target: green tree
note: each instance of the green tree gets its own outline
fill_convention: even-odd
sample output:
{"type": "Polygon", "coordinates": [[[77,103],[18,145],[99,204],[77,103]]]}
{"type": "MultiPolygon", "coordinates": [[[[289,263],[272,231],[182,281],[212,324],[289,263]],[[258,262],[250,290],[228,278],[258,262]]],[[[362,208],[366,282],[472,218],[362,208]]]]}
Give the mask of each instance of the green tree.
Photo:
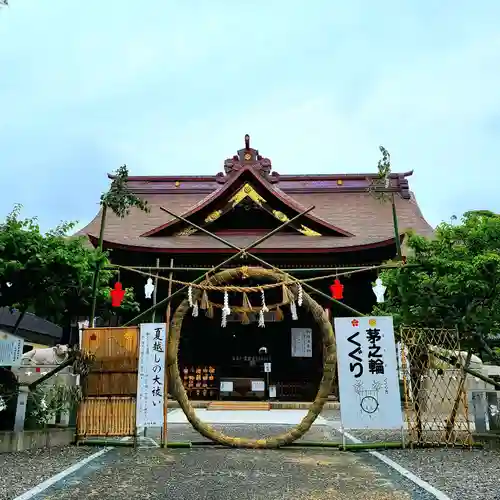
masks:
{"type": "Polygon", "coordinates": [[[133,290],[128,289],[120,308],[111,308],[110,284],[117,271],[110,269],[107,254],[98,249],[90,248],[84,237],[68,237],[75,223],[63,223],[43,235],[36,218],[22,219],[20,215],[21,206],[17,205],[0,226],[0,306],[6,306],[20,310],[22,314],[29,311],[55,322],[64,327],[70,325],[73,317],[86,315],[91,301],[93,281],[96,267],[100,265],[105,270],[98,276],[97,291],[97,306],[100,315],[106,318],[113,314],[125,314],[139,311],[139,306],[134,300],[133,290]]]}
{"type": "MultiPolygon", "coordinates": [[[[101,218],[98,250],[102,252],[107,211],[109,208],[118,217],[123,218],[130,213],[131,208],[135,208],[149,213],[149,208],[146,201],[138,197],[130,191],[127,185],[128,175],[128,169],[125,164],[117,169],[112,179],[112,182],[109,190],[101,195],[100,203],[101,205],[101,218]]],[[[98,284],[102,266],[102,262],[97,262],[92,287],[92,302],[90,318],[90,324],[92,325],[96,314],[98,294],[98,284]]]]}
{"type": "Polygon", "coordinates": [[[395,239],[396,251],[398,260],[402,259],[400,239],[398,220],[396,208],[395,197],[394,191],[391,191],[390,180],[391,173],[392,173],[390,152],[382,146],[378,146],[383,157],[378,161],[377,168],[378,172],[377,177],[373,180],[368,188],[368,192],[382,203],[390,202],[392,211],[394,235],[395,239]]]}
{"type": "Polygon", "coordinates": [[[401,324],[430,327],[458,328],[463,347],[472,347],[476,353],[487,352],[490,356],[494,354],[489,344],[489,335],[500,332],[500,216],[488,211],[471,211],[465,213],[461,221],[440,224],[436,229],[434,238],[428,239],[415,234],[409,234],[408,245],[410,254],[407,261],[409,265],[383,271],[380,276],[387,287],[386,302],[376,306],[374,312],[378,314],[393,314],[396,326],[401,324]]]}

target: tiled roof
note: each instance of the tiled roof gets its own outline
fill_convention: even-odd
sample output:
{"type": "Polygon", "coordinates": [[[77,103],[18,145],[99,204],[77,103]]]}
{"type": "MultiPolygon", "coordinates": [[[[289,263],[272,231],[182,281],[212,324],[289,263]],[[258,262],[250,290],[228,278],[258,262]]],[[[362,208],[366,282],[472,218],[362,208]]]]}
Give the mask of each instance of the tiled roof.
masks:
{"type": "MultiPolygon", "coordinates": [[[[310,237],[299,234],[278,234],[264,242],[260,247],[278,249],[338,249],[380,244],[394,238],[391,204],[378,201],[366,192],[337,192],[333,193],[293,193],[293,200],[304,207],[315,205],[315,209],[312,214],[334,226],[339,227],[354,235],[350,237],[310,237]]],[[[113,245],[149,248],[154,251],[164,250],[169,251],[180,250],[192,251],[196,249],[224,249],[224,245],[207,235],[202,234],[164,237],[157,236],[141,237],[142,234],[168,222],[173,219],[159,208],[162,206],[179,215],[188,211],[205,197],[203,194],[187,194],[179,191],[167,194],[141,194],[147,200],[151,210],[149,214],[133,209],[125,219],[120,219],[112,213],[107,213],[106,226],[104,236],[105,241],[113,245]]],[[[430,225],[424,219],[412,193],[408,200],[396,195],[396,207],[400,233],[410,228],[421,234],[431,236],[433,231],[430,225]]],[[[85,234],[97,239],[99,234],[100,213],[78,234],[85,234]]],[[[224,237],[239,247],[250,243],[257,238],[253,235],[237,235],[224,237]]]]}
{"type": "MultiPolygon", "coordinates": [[[[279,233],[265,241],[259,248],[282,250],[307,249],[311,251],[336,251],[394,243],[394,234],[391,202],[381,203],[366,191],[377,174],[281,175],[272,170],[271,161],[261,156],[257,150],[250,147],[250,135],[245,135],[245,148],[224,162],[224,172],[211,176],[191,176],[129,177],[128,182],[129,189],[148,201],[151,210],[148,214],[135,209],[124,219],[119,219],[112,213],[107,214],[104,240],[108,246],[130,247],[138,250],[184,252],[223,249],[228,247],[207,235],[199,232],[186,236],[166,236],[162,229],[179,221],[162,211],[161,207],[187,218],[192,214],[222,200],[228,201],[231,192],[249,181],[256,190],[265,190],[265,199],[271,204],[271,198],[287,207],[289,218],[311,206],[316,208],[299,221],[308,224],[307,219],[323,227],[325,236],[306,236],[299,233],[279,233]]],[[[410,191],[407,178],[411,173],[391,173],[387,189],[394,193],[400,234],[411,228],[421,234],[431,236],[433,231],[422,215],[413,195],[410,191]]],[[[78,233],[90,236],[91,240],[96,241],[99,235],[100,213],[94,220],[78,233]]],[[[228,241],[240,247],[246,246],[258,238],[254,235],[240,235],[225,236],[228,241]]],[[[223,225],[223,214],[219,222],[223,225]]]]}

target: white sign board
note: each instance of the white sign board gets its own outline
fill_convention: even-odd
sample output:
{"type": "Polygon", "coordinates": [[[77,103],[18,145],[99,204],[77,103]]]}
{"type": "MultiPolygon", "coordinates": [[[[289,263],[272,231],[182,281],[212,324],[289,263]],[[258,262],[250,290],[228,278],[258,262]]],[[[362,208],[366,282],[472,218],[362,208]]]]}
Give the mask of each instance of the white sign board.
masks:
{"type": "Polygon", "coordinates": [[[220,392],[233,392],[233,382],[231,381],[221,381],[220,384],[220,392]]]}
{"type": "Polygon", "coordinates": [[[269,397],[272,398],[276,398],[276,386],[270,386],[269,389],[269,397]]]}
{"type": "Polygon", "coordinates": [[[264,362],[264,372],[267,373],[271,373],[271,368],[272,366],[270,362],[266,362],[265,364],[264,362]]]}
{"type": "Polygon", "coordinates": [[[136,423],[136,427],[158,427],[163,425],[164,388],[165,376],[166,338],[166,323],[147,323],[140,325],[140,338],[139,367],[137,393],[137,400],[136,423]]]}
{"type": "Polygon", "coordinates": [[[291,328],[291,357],[312,357],[312,330],[309,328],[291,328]]]}
{"type": "Polygon", "coordinates": [[[392,316],[382,317],[355,317],[335,318],[335,327],[339,381],[339,397],[341,405],[342,426],[347,429],[400,429],[403,424],[394,333],[392,316]]]}
{"type": "Polygon", "coordinates": [[[257,380],[252,380],[251,383],[251,388],[252,392],[264,392],[265,390],[265,382],[263,381],[257,380]]]}
{"type": "Polygon", "coordinates": [[[5,332],[0,332],[0,366],[16,366],[20,365],[23,352],[24,344],[24,339],[14,335],[5,332]]]}

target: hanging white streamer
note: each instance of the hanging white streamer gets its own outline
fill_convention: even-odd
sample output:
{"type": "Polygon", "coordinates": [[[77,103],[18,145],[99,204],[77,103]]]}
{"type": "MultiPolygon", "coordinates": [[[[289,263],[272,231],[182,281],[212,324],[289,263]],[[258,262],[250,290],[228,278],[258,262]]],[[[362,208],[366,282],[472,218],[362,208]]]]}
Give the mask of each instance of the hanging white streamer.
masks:
{"type": "Polygon", "coordinates": [[[227,318],[231,313],[231,311],[229,305],[229,300],[228,293],[226,290],[224,293],[224,304],[222,310],[222,315],[221,326],[226,328],[227,324],[227,318]]]}
{"type": "Polygon", "coordinates": [[[259,316],[258,325],[259,328],[265,328],[265,322],[264,311],[262,308],[259,312],[259,316]]]}
{"type": "Polygon", "coordinates": [[[297,303],[299,307],[301,307],[303,303],[303,291],[302,286],[299,282],[298,287],[298,294],[297,303]]]}
{"type": "Polygon", "coordinates": [[[189,307],[193,307],[194,306],[193,301],[193,295],[192,286],[189,286],[188,291],[188,299],[189,307]]]}
{"type": "Polygon", "coordinates": [[[297,309],[295,301],[292,301],[290,304],[290,309],[292,317],[292,320],[298,320],[297,309]]]}
{"type": "Polygon", "coordinates": [[[265,313],[269,311],[269,308],[267,307],[265,297],[265,293],[263,289],[261,291],[261,309],[259,312],[259,314],[258,327],[263,328],[265,327],[265,313]]]}
{"type": "Polygon", "coordinates": [[[264,290],[261,290],[261,295],[262,311],[264,312],[268,312],[269,310],[266,304],[265,298],[265,294],[264,290]]]}
{"type": "Polygon", "coordinates": [[[192,315],[194,317],[198,317],[199,310],[198,303],[199,302],[195,302],[193,306],[192,315]]]}

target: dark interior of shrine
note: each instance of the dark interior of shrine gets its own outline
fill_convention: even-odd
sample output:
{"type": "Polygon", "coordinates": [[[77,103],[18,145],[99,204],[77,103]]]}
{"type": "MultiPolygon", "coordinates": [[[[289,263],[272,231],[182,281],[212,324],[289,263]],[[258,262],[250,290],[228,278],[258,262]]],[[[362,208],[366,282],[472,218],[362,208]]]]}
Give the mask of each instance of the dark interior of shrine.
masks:
{"type": "MultiPolygon", "coordinates": [[[[187,370],[187,379],[186,387],[194,398],[207,396],[203,389],[215,387],[212,396],[223,396],[219,394],[220,380],[230,380],[236,387],[233,394],[223,395],[224,399],[261,399],[266,395],[262,392],[258,394],[251,390],[251,380],[260,380],[276,387],[277,391],[276,398],[312,400],[322,375],[322,342],[319,329],[312,316],[305,307],[297,307],[297,320],[292,319],[290,308],[287,304],[280,307],[282,314],[276,315],[273,305],[282,303],[282,288],[266,290],[266,302],[271,310],[266,316],[265,328],[258,327],[258,314],[250,315],[250,324],[241,324],[241,314],[236,312],[231,315],[225,327],[221,326],[221,308],[215,308],[214,318],[207,318],[202,310],[197,318],[190,315],[185,316],[182,327],[179,355],[179,364],[182,370],[187,370]],[[312,332],[312,357],[292,357],[292,328],[310,328],[312,332]],[[206,387],[203,380],[196,380],[196,368],[215,368],[214,377],[206,387]],[[272,363],[268,381],[263,367],[265,362],[272,363]],[[189,377],[193,367],[195,378],[190,388],[189,377]],[[201,391],[196,385],[200,382],[201,391]]],[[[252,305],[257,306],[262,301],[259,293],[247,293],[252,305]]],[[[230,305],[241,305],[241,294],[234,293],[230,295],[230,305]]],[[[210,294],[210,300],[222,305],[223,299],[222,294],[210,294]]],[[[254,286],[254,283],[246,283],[246,286],[254,286]]]]}

